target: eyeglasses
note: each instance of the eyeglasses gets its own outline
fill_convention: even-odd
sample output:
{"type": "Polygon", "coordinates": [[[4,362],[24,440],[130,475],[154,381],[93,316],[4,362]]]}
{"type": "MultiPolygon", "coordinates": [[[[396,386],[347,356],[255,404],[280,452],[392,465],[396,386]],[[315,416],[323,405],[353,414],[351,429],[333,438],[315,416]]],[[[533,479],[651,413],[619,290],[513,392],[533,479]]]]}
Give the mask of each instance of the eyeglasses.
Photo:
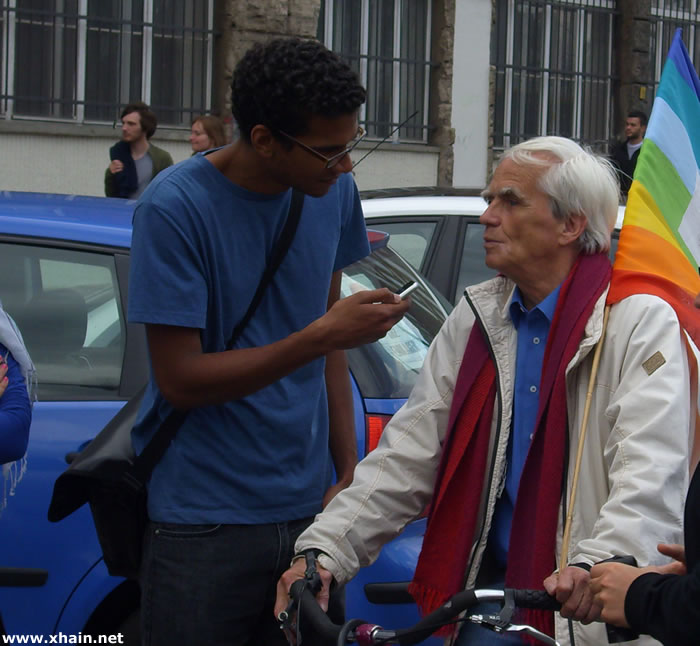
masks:
{"type": "Polygon", "coordinates": [[[325,168],[329,169],[335,166],[347,155],[352,152],[359,143],[365,137],[366,133],[362,127],[359,127],[356,135],[350,144],[342,151],[330,157],[324,155],[313,148],[303,143],[294,137],[280,130],[278,132],[285,137],[310,153],[319,159],[325,162],[325,168]]]}

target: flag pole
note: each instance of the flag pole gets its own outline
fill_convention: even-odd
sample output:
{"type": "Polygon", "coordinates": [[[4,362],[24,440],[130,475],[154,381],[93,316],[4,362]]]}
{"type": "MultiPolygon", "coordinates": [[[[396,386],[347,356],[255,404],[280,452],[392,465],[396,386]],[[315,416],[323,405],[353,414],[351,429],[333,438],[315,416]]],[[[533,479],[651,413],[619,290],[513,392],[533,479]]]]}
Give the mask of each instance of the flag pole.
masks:
{"type": "Polygon", "coordinates": [[[562,542],[561,556],[559,563],[559,569],[565,567],[568,561],[568,554],[573,514],[573,509],[575,502],[583,450],[588,423],[588,419],[592,400],[593,389],[597,373],[611,305],[605,305],[601,335],[595,349],[588,386],[581,425],[571,491],[567,508],[567,513],[562,542]]]}

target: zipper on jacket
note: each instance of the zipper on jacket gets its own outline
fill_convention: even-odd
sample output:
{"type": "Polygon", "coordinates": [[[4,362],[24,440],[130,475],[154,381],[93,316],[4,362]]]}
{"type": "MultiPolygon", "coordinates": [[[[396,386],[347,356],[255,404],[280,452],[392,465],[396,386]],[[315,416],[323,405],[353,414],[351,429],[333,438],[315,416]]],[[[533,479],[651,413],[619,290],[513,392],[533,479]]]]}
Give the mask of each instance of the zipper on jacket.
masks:
{"type": "Polygon", "coordinates": [[[500,376],[491,341],[486,331],[481,319],[468,293],[465,290],[465,299],[469,305],[475,317],[475,324],[479,326],[485,341],[488,347],[489,354],[494,365],[496,375],[497,393],[497,418],[498,420],[493,445],[494,449],[492,455],[489,467],[489,475],[486,484],[486,502],[481,518],[477,518],[477,527],[481,521],[479,532],[475,540],[472,541],[472,550],[470,554],[470,559],[464,575],[462,587],[464,588],[474,568],[475,558],[475,553],[483,539],[485,530],[485,520],[488,515],[490,497],[493,480],[499,441],[501,433],[501,422],[503,407],[502,394],[499,386],[500,382],[500,376]]]}

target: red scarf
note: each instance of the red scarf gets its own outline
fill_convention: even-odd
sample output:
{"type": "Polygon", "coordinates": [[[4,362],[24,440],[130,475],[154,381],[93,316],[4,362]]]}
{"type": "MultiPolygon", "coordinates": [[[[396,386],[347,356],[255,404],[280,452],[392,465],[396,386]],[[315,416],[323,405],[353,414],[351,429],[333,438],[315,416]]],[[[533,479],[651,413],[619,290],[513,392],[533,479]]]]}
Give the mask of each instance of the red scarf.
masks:
{"type": "MultiPolygon", "coordinates": [[[[581,255],[561,287],[544,355],[538,413],[533,437],[521,477],[513,515],[506,572],[506,587],[541,589],[543,581],[555,568],[556,533],[563,486],[567,425],[565,370],[577,350],[594,306],[610,280],[611,268],[607,254],[581,255]]],[[[424,614],[431,612],[464,587],[465,574],[472,550],[481,538],[482,528],[477,525],[486,472],[486,465],[497,386],[495,366],[481,328],[476,323],[472,329],[455,386],[447,433],[431,504],[426,532],[413,581],[409,589],[424,614]]],[[[553,612],[524,610],[524,621],[550,635],[554,633],[553,612]]],[[[499,407],[511,404],[499,401],[499,407]]]]}

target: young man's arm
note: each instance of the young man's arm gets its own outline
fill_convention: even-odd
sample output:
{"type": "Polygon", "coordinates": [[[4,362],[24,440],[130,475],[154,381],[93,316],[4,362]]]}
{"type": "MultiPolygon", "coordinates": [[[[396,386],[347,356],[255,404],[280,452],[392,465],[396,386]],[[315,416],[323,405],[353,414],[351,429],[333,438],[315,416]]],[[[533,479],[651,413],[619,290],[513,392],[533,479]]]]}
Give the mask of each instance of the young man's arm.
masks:
{"type": "MultiPolygon", "coordinates": [[[[336,494],[351,483],[357,460],[357,444],[355,431],[352,398],[347,361],[344,350],[334,350],[326,356],[325,378],[326,382],[329,414],[329,445],[338,481],[324,494],[323,506],[325,507],[336,494]]],[[[333,274],[327,307],[330,310],[334,303],[339,300],[342,276],[342,272],[338,271],[333,274]]]]}
{"type": "Polygon", "coordinates": [[[404,314],[410,304],[384,288],[376,290],[363,291],[335,302],[327,313],[303,329],[281,340],[265,346],[212,353],[203,353],[199,329],[153,324],[145,324],[154,375],[161,393],[176,408],[187,409],[199,406],[219,404],[251,394],[276,381],[315,359],[335,351],[375,341],[383,336],[404,314]]]}

